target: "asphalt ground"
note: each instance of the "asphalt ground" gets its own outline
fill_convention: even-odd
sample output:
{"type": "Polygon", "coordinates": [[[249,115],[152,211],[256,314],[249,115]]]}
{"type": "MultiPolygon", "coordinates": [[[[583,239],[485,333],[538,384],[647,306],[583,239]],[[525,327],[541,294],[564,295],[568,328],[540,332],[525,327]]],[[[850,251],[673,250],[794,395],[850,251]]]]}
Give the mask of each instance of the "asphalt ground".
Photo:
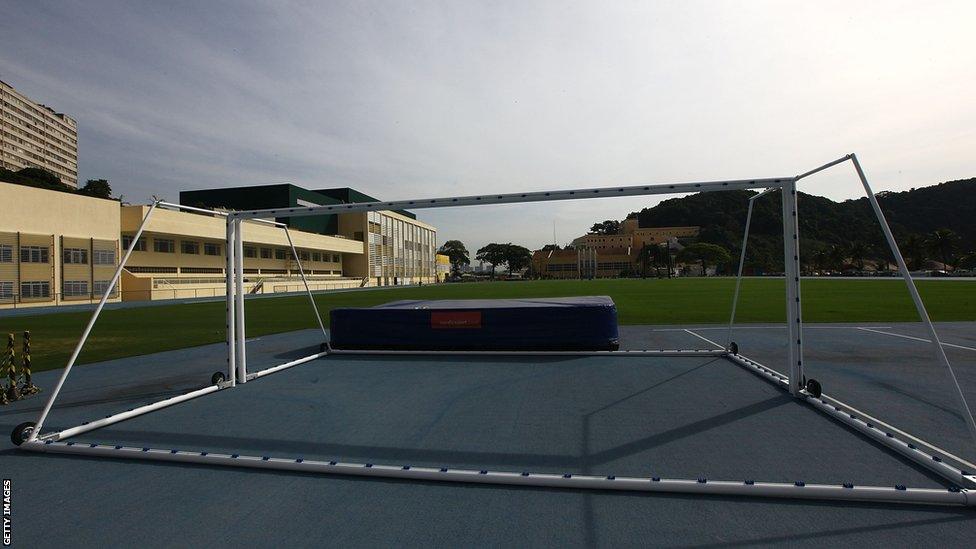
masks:
{"type": "MultiPolygon", "coordinates": [[[[819,483],[924,487],[945,487],[945,482],[790,397],[776,387],[722,358],[563,357],[559,358],[367,357],[328,357],[77,437],[78,441],[281,457],[521,471],[819,483]]],[[[187,546],[554,546],[725,546],[770,544],[900,546],[968,545],[976,532],[976,509],[598,492],[386,480],[28,453],[13,448],[5,437],[0,446],[0,472],[12,481],[12,530],[14,546],[187,546]]],[[[919,325],[811,325],[805,334],[807,375],[823,382],[825,392],[967,459],[975,458],[944,371],[932,356],[919,325]]],[[[82,366],[73,371],[44,430],[61,429],[206,385],[223,363],[224,345],[207,346],[82,366]]],[[[726,333],[715,325],[699,327],[621,326],[623,348],[711,347],[698,336],[722,343],[726,333]]],[[[311,330],[258,338],[247,343],[251,371],[315,352],[322,335],[311,330]]],[[[976,403],[976,336],[972,322],[938,326],[967,397],[976,403]]],[[[784,327],[738,326],[734,336],[743,354],[785,371],[784,327]]],[[[22,421],[35,420],[46,393],[0,409],[0,425],[6,433],[22,421]]],[[[60,371],[38,373],[37,382],[49,392],[60,371]]]]}

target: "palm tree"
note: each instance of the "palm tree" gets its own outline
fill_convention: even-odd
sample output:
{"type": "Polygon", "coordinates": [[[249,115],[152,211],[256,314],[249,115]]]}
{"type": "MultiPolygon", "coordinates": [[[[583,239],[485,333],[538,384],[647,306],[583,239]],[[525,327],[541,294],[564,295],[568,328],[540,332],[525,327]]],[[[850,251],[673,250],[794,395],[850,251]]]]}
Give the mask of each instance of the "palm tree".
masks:
{"type": "Polygon", "coordinates": [[[926,257],[926,244],[922,237],[914,233],[908,235],[905,240],[902,247],[910,262],[913,270],[920,270],[924,268],[926,257]]]}
{"type": "Polygon", "coordinates": [[[930,249],[939,254],[942,260],[944,270],[949,268],[949,260],[959,238],[952,230],[943,228],[932,232],[928,242],[930,249]]]}
{"type": "Polygon", "coordinates": [[[864,259],[868,252],[868,247],[863,242],[857,241],[853,241],[848,244],[847,249],[847,255],[849,255],[851,262],[858,270],[864,270],[864,259]]]}

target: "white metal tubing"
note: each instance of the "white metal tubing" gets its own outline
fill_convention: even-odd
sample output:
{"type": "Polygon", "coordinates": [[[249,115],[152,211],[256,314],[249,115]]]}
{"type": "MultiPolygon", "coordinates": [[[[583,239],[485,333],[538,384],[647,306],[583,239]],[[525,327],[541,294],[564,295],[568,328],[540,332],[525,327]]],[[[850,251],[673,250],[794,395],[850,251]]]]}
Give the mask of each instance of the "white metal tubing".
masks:
{"type": "MultiPolygon", "coordinates": [[[[158,202],[159,206],[165,209],[176,210],[182,210],[195,212],[214,215],[227,218],[228,214],[227,212],[194,207],[184,205],[165,202],[158,202]]],[[[282,227],[287,226],[283,223],[264,219],[256,218],[248,221],[282,227]]]]}
{"type": "Polygon", "coordinates": [[[799,175],[794,178],[795,180],[799,180],[817,173],[844,162],[852,158],[853,155],[850,154],[843,157],[830,162],[823,165],[819,167],[799,175]]]}
{"type": "Polygon", "coordinates": [[[704,495],[859,501],[960,506],[974,505],[965,489],[942,489],[845,485],[807,484],[803,482],[783,483],[697,479],[683,479],[651,478],[497,471],[352,463],[231,454],[131,447],[79,442],[72,443],[35,441],[21,445],[24,450],[41,452],[85,455],[123,459],[138,459],[335,475],[344,475],[413,480],[541,487],[580,490],[605,490],[704,495]]]}
{"type": "Polygon", "coordinates": [[[970,432],[974,445],[976,445],[976,422],[957,378],[923,302],[885,217],[860,165],[855,154],[851,154],[850,157],[870,203],[881,227],[891,252],[895,259],[916,308],[917,312],[927,331],[938,361],[945,367],[955,388],[960,410],[970,432]]]}
{"type": "Polygon", "coordinates": [[[669,194],[778,187],[791,180],[791,177],[738,180],[640,185],[620,187],[590,188],[579,189],[437,198],[427,198],[386,202],[376,202],[304,207],[282,208],[232,212],[229,216],[245,219],[277,217],[294,217],[320,215],[330,213],[406,209],[417,209],[514,203],[651,195],[658,194],[669,194]]]}
{"type": "Polygon", "coordinates": [[[755,200],[777,189],[767,189],[752,196],[748,201],[747,215],[744,230],[735,286],[728,329],[728,333],[726,343],[726,348],[729,348],[732,342],[732,335],[737,306],[743,274],[744,266],[744,262],[750,230],[751,220],[755,200]]]}
{"type": "Polygon", "coordinates": [[[233,245],[235,249],[235,266],[234,270],[235,288],[235,308],[236,322],[237,380],[241,383],[246,383],[247,379],[246,346],[244,273],[243,268],[244,259],[243,248],[243,233],[241,220],[233,220],[235,227],[235,237],[233,245]]]}
{"type": "Polygon", "coordinates": [[[302,364],[306,363],[319,358],[329,355],[331,351],[324,351],[289,362],[262,370],[254,373],[248,374],[248,380],[256,379],[262,377],[302,364]]]}
{"type": "Polygon", "coordinates": [[[588,351],[502,351],[408,350],[358,349],[332,349],[328,354],[343,355],[368,355],[381,356],[388,355],[427,356],[508,356],[512,357],[527,356],[535,357],[556,356],[562,356],[571,357],[575,356],[630,357],[648,356],[667,357],[717,357],[726,356],[726,349],[648,350],[588,351]]]}
{"type": "Polygon", "coordinates": [[[284,226],[284,231],[296,262],[307,294],[316,317],[318,323],[323,334],[323,337],[327,347],[329,346],[329,336],[326,330],[308,283],[298,252],[293,243],[288,227],[284,226]]]}
{"type": "Polygon", "coordinates": [[[797,200],[795,182],[792,181],[782,189],[782,203],[786,306],[786,322],[788,329],[788,355],[791,394],[798,396],[803,387],[802,342],[802,315],[800,306],[799,245],[797,215],[797,200]]]}
{"type": "MultiPolygon", "coordinates": [[[[951,482],[971,488],[976,487],[976,483],[973,476],[945,462],[942,458],[919,449],[918,445],[904,441],[896,436],[896,430],[887,424],[859,411],[855,412],[852,407],[823,393],[819,399],[805,393],[800,393],[802,397],[817,410],[833,418],[906,457],[951,482]]],[[[790,388],[789,378],[781,373],[744,356],[729,353],[726,357],[731,361],[787,390],[790,388]]],[[[932,445],[911,436],[924,446],[931,448],[932,445]]]]}
{"type": "Polygon", "coordinates": [[[142,234],[147,223],[159,203],[153,203],[150,207],[136,232],[130,245],[115,271],[110,283],[103,294],[84,331],[69,359],[56,385],[44,407],[29,438],[31,441],[36,439],[67,377],[75,363],[113,289],[118,284],[122,271],[142,234]]]}
{"type": "Polygon", "coordinates": [[[235,294],[236,282],[234,277],[235,261],[234,247],[236,225],[233,220],[228,219],[226,225],[226,242],[225,246],[226,266],[225,270],[226,286],[226,332],[228,377],[232,385],[236,385],[236,333],[235,294]]]}
{"type": "Polygon", "coordinates": [[[66,429],[56,433],[52,433],[42,436],[42,440],[62,440],[130,419],[211,393],[222,389],[217,385],[212,385],[173,397],[116,414],[94,421],[85,423],[78,426],[66,429]]]}

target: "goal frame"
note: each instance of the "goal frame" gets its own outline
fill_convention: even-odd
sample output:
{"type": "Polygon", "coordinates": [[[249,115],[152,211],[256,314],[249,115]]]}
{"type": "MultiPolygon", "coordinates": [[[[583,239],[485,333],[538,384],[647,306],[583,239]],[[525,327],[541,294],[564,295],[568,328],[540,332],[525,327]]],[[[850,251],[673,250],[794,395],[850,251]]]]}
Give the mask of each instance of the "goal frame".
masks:
{"type": "Polygon", "coordinates": [[[876,198],[854,153],[798,175],[787,177],[662,184],[436,198],[227,212],[216,212],[158,201],[152,203],[36,423],[24,429],[23,450],[118,458],[127,458],[338,474],[444,481],[539,486],[578,489],[627,490],[656,492],[963,505],[976,505],[969,492],[976,487],[976,476],[969,474],[976,466],[827,395],[808,388],[804,374],[797,199],[797,181],[850,160],[855,169],[940,363],[946,368],[955,387],[958,404],[971,435],[976,442],[976,423],[949,361],[876,198]],[[821,485],[697,479],[672,479],[493,471],[348,463],[227,454],[66,442],[71,437],[222,390],[333,354],[397,355],[404,354],[630,356],[721,356],[783,389],[820,412],[915,462],[953,484],[949,489],[840,485],[821,485]],[[572,352],[424,351],[336,350],[330,348],[325,328],[287,226],[273,219],[328,214],[387,210],[432,208],[755,189],[764,191],[750,198],[726,343],[707,349],[572,352]],[[219,215],[226,218],[226,374],[215,375],[213,385],[57,432],[42,433],[43,424],[147,223],[157,208],[177,209],[219,215]],[[319,352],[252,373],[247,369],[243,259],[243,231],[249,221],[283,227],[324,339],[319,352]],[[740,354],[731,338],[755,198],[780,190],[782,198],[787,334],[787,375],[740,354]]]}

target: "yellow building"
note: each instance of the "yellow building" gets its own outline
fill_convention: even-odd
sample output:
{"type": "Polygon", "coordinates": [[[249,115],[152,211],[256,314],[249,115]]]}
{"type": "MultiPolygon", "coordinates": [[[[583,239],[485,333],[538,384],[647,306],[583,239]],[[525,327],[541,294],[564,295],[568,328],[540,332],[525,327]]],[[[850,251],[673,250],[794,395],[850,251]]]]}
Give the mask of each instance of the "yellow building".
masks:
{"type": "MultiPolygon", "coordinates": [[[[172,211],[158,208],[153,213],[123,272],[122,289],[124,300],[166,299],[223,296],[225,292],[225,251],[226,223],[222,216],[172,211]]],[[[245,291],[251,294],[260,294],[304,291],[297,264],[283,228],[247,221],[243,226],[245,291]]],[[[364,282],[361,277],[343,276],[343,264],[363,254],[362,243],[347,239],[305,232],[292,229],[290,233],[311,290],[323,290],[360,287],[364,282]]],[[[121,210],[121,234],[123,250],[127,248],[148,210],[148,206],[123,206],[121,210]]]]}
{"type": "Polygon", "coordinates": [[[622,276],[629,276],[635,272],[638,258],[637,254],[630,254],[627,248],[580,248],[561,250],[535,250],[532,257],[532,267],[533,273],[542,278],[565,279],[590,278],[614,278],[622,276]]]}
{"type": "Polygon", "coordinates": [[[33,101],[4,82],[0,80],[0,167],[15,171],[27,167],[42,168],[58,176],[63,183],[77,188],[77,126],[75,120],[46,106],[33,101]]]}
{"type": "Polygon", "coordinates": [[[611,235],[589,234],[573,239],[572,249],[562,250],[538,250],[534,252],[532,261],[533,271],[537,276],[544,278],[609,278],[636,274],[642,271],[641,253],[644,246],[655,246],[681,239],[698,237],[700,230],[698,226],[656,227],[640,228],[636,218],[628,218],[621,223],[620,233],[611,235]]]}
{"type": "Polygon", "coordinates": [[[637,218],[628,218],[621,223],[620,234],[611,235],[589,234],[580,237],[574,240],[572,246],[579,248],[612,249],[629,248],[637,253],[643,246],[660,244],[673,239],[697,238],[701,228],[697,226],[657,227],[639,228],[637,218]]]}
{"type": "MultiPolygon", "coordinates": [[[[101,295],[112,278],[119,258],[118,243],[120,236],[119,202],[5,183],[0,183],[0,307],[54,305],[90,300],[92,295],[101,295]]],[[[120,299],[116,293],[112,300],[120,299]]]]}
{"type": "MultiPolygon", "coordinates": [[[[0,182],[0,308],[48,305],[98,301],[108,285],[120,260],[149,209],[145,206],[121,206],[117,201],[0,182]]],[[[289,229],[312,291],[374,286],[436,283],[440,277],[436,263],[436,228],[393,210],[338,215],[335,235],[289,229]]],[[[217,214],[195,213],[156,208],[126,265],[112,300],[148,300],[223,296],[225,292],[225,218],[217,214]]],[[[257,222],[245,222],[243,230],[245,289],[249,294],[260,294],[305,291],[298,268],[283,228],[257,222]]]]}
{"type": "Polygon", "coordinates": [[[443,254],[435,254],[436,272],[437,282],[444,282],[450,274],[451,268],[450,257],[443,254]]]}
{"type": "Polygon", "coordinates": [[[420,221],[393,211],[373,211],[339,214],[338,233],[359,245],[363,255],[350,258],[346,272],[354,276],[365,278],[365,284],[371,286],[422,284],[436,283],[437,279],[435,263],[436,247],[436,228],[420,221]]]}

